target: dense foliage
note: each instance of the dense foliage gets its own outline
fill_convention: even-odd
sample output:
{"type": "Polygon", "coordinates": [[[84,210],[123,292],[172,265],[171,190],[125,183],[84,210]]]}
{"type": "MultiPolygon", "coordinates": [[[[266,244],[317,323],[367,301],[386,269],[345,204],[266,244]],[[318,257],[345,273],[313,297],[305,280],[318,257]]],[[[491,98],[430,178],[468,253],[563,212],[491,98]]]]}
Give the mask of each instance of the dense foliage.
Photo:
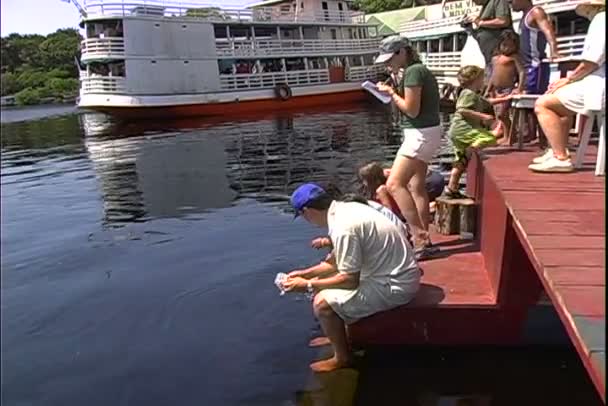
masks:
{"type": "Polygon", "coordinates": [[[61,29],[47,36],[11,34],[1,38],[0,52],[1,58],[1,96],[15,95],[18,104],[38,104],[45,98],[57,98],[74,96],[78,91],[78,68],[75,62],[79,55],[79,46],[82,38],[76,29],[61,29]]]}

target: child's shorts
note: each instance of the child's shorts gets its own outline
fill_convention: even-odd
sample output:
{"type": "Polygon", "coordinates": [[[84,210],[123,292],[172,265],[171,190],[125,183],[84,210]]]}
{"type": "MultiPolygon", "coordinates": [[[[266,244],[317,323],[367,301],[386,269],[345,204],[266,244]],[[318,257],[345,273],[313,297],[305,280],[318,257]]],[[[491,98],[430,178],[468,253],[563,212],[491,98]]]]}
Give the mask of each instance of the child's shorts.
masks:
{"type": "Polygon", "coordinates": [[[468,158],[466,153],[466,149],[473,146],[477,148],[483,148],[496,145],[496,139],[492,133],[487,130],[475,128],[460,136],[452,137],[452,141],[455,155],[455,163],[459,163],[466,167],[468,163],[468,158]]]}

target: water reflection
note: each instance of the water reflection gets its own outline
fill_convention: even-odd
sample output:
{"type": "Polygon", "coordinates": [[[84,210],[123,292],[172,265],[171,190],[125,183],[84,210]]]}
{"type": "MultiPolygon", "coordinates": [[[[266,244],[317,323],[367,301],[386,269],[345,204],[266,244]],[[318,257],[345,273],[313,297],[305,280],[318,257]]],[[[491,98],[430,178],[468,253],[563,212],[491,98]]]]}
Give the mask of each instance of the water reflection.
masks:
{"type": "Polygon", "coordinates": [[[386,117],[386,112],[382,110],[366,111],[360,108],[330,114],[313,111],[297,114],[280,115],[254,121],[201,123],[196,120],[171,121],[160,124],[135,123],[125,124],[112,122],[104,116],[93,114],[82,115],[81,120],[85,135],[85,146],[100,183],[104,201],[105,219],[108,224],[143,221],[149,218],[172,217],[228,206],[234,199],[253,198],[262,202],[284,204],[295,184],[310,180],[324,182],[330,180],[346,190],[351,188],[356,166],[373,159],[383,161],[395,153],[400,137],[386,117]],[[191,129],[198,124],[204,126],[191,129]]]}

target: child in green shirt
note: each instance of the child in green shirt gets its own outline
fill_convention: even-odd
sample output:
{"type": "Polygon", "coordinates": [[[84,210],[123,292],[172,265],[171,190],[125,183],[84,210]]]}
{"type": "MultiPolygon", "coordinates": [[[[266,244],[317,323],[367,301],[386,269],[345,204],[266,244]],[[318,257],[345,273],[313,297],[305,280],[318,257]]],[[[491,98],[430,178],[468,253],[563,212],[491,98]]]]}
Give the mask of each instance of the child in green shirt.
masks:
{"type": "Polygon", "coordinates": [[[496,138],[502,136],[504,125],[495,118],[492,105],[505,102],[510,99],[510,95],[497,98],[485,99],[479,94],[484,84],[484,70],[476,66],[469,65],[461,68],[457,75],[458,80],[462,89],[456,103],[456,110],[453,116],[449,132],[455,154],[455,159],[448,184],[444,190],[443,195],[450,198],[460,198],[465,197],[458,190],[460,179],[467,166],[470,155],[472,149],[488,147],[496,144],[496,138]]]}

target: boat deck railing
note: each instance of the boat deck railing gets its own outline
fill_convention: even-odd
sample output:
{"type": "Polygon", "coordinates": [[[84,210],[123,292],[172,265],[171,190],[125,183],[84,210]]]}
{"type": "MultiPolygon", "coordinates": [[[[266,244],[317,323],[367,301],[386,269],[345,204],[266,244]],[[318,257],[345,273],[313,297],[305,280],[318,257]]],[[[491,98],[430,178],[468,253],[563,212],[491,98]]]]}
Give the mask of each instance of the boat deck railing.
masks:
{"type": "Polygon", "coordinates": [[[217,40],[216,45],[217,55],[221,57],[279,57],[287,55],[304,55],[334,53],[371,52],[376,52],[380,43],[380,39],[376,38],[364,39],[328,40],[307,39],[299,40],[217,40]]]}
{"type": "Polygon", "coordinates": [[[346,69],[346,80],[350,82],[362,82],[368,80],[374,81],[379,80],[381,76],[386,72],[386,68],[380,64],[375,65],[350,67],[346,69]]]}
{"type": "MultiPolygon", "coordinates": [[[[422,61],[436,76],[440,84],[447,83],[458,85],[456,81],[456,75],[461,66],[461,51],[453,52],[439,52],[429,53],[421,52],[420,57],[422,61]]],[[[585,35],[583,34],[569,36],[557,37],[558,47],[563,58],[571,58],[579,56],[582,53],[585,35]]]]}
{"type": "Polygon", "coordinates": [[[81,76],[81,94],[103,93],[108,94],[125,94],[127,89],[124,77],[98,76],[81,76]]]}
{"type": "Polygon", "coordinates": [[[101,0],[85,1],[84,8],[88,18],[120,17],[129,16],[172,17],[193,18],[216,22],[285,22],[320,23],[365,24],[365,13],[354,11],[333,11],[329,10],[315,11],[306,10],[286,11],[270,7],[263,7],[251,9],[232,9],[216,7],[209,7],[199,3],[191,2],[176,2],[160,0],[137,0],[125,2],[118,0],[105,1],[101,0]]]}
{"type": "Polygon", "coordinates": [[[88,59],[102,58],[109,59],[120,58],[124,58],[125,54],[124,38],[120,37],[110,37],[106,38],[94,38],[86,39],[81,42],[81,60],[86,63],[88,59]]]}
{"type": "Polygon", "coordinates": [[[284,72],[270,72],[247,74],[238,74],[220,75],[220,88],[222,91],[251,89],[273,88],[280,84],[286,84],[290,86],[299,86],[306,85],[325,84],[329,83],[329,69],[315,69],[313,70],[304,70],[284,72]]]}
{"type": "MultiPolygon", "coordinates": [[[[423,20],[405,22],[400,25],[399,32],[411,38],[417,38],[434,35],[447,34],[450,32],[460,31],[460,29],[455,30],[459,25],[464,16],[460,15],[455,17],[432,19],[427,19],[430,13],[440,15],[439,13],[429,12],[428,8],[435,7],[441,8],[440,4],[426,7],[425,12],[427,17],[423,20]]],[[[573,10],[580,3],[585,0],[534,0],[533,5],[542,6],[545,11],[550,14],[564,11],[573,10]]],[[[482,7],[476,6],[467,11],[469,15],[477,15],[482,7]]]]}

